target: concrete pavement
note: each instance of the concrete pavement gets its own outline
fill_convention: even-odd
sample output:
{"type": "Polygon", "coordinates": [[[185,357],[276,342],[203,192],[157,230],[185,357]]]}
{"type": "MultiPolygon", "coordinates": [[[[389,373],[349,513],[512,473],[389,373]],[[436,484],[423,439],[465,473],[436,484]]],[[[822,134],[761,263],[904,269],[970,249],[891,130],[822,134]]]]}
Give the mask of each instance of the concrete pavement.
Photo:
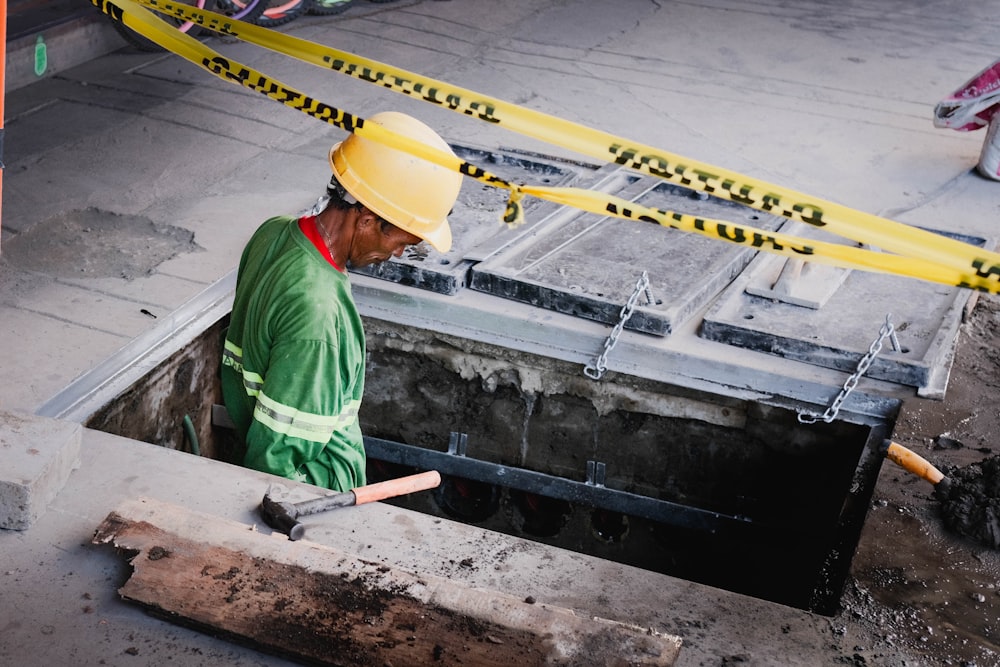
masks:
{"type": "MultiPolygon", "coordinates": [[[[688,3],[523,0],[504,4],[473,0],[373,3],[357,1],[341,16],[300,18],[283,31],[867,211],[914,224],[992,240],[1000,207],[996,184],[973,173],[983,136],[934,129],[930,121],[934,103],[996,57],[1000,20],[990,6],[956,0],[916,6],[907,2],[753,4],[722,0],[688,3]]],[[[325,153],[343,132],[215,77],[171,55],[139,53],[123,47],[36,78],[25,76],[7,93],[2,232],[0,239],[0,408],[34,413],[74,381],[169,320],[171,315],[233,271],[246,238],[266,216],[302,210],[313,202],[329,176],[325,153]]],[[[506,147],[575,159],[575,154],[244,44],[211,37],[206,44],[335,106],[363,116],[391,107],[421,117],[453,143],[495,149],[506,147]]],[[[794,612],[786,633],[776,611],[741,599],[734,605],[776,632],[765,642],[745,632],[746,617],[717,610],[714,599],[676,618],[651,613],[656,601],[650,598],[618,610],[690,635],[680,664],[719,664],[744,654],[755,664],[791,664],[832,640],[825,620],[794,612]],[[725,616],[712,637],[690,631],[699,617],[725,616]]],[[[786,394],[809,400],[841,385],[844,374],[752,353],[740,355],[746,390],[772,392],[782,376],[796,379],[786,394]]],[[[23,585],[36,586],[46,575],[29,567],[51,543],[66,549],[83,535],[67,532],[67,507],[88,496],[78,479],[38,535],[0,536],[25,547],[9,570],[23,573],[23,585]]],[[[715,353],[689,329],[673,340],[655,344],[629,338],[622,347],[628,363],[640,367],[647,344],[671,358],[692,355],[687,378],[718,382],[704,358],[715,353]]],[[[84,468],[88,481],[99,485],[103,468],[122,454],[104,435],[89,434],[98,452],[84,468]]],[[[80,511],[89,526],[132,488],[114,488],[100,505],[80,511]]],[[[865,380],[864,390],[895,397],[912,395],[912,388],[865,380]]],[[[97,656],[80,647],[66,653],[48,646],[46,662],[97,656]]],[[[581,321],[579,334],[599,347],[607,327],[581,321]]],[[[183,643],[188,664],[199,664],[201,644],[185,633],[183,643]]],[[[155,480],[145,463],[128,460],[128,474],[155,480]]],[[[98,22],[87,22],[102,44],[115,38],[98,22]]],[[[8,643],[7,654],[24,662],[26,653],[8,643]]],[[[586,594],[565,602],[586,609],[586,594]]],[[[232,485],[244,484],[243,471],[233,470],[232,485]]],[[[60,555],[58,568],[74,567],[60,555]]],[[[214,502],[197,494],[191,502],[214,502]]],[[[114,641],[128,642],[124,629],[114,641]]],[[[27,625],[16,636],[30,638],[27,625]]]]}
{"type": "MultiPolygon", "coordinates": [[[[933,21],[906,8],[829,10],[822,5],[747,10],[736,4],[665,5],[643,2],[616,3],[614,11],[586,3],[518,3],[496,16],[474,2],[359,4],[339,17],[308,17],[287,26],[288,32],[691,157],[901,221],[991,239],[996,211],[994,184],[972,174],[982,137],[935,129],[928,118],[935,102],[989,60],[991,15],[959,3],[933,21]]],[[[2,247],[5,281],[3,348],[22,383],[0,395],[6,406],[32,410],[156,321],[141,311],[170,312],[234,268],[243,241],[263,217],[309,206],[326,177],[325,148],[344,133],[265,98],[222,81],[177,57],[122,50],[9,93],[2,247]],[[138,216],[161,238],[183,229],[194,235],[167,260],[136,267],[73,267],[74,258],[85,257],[86,235],[61,240],[69,253],[58,271],[32,261],[30,249],[62,215],[91,208],[117,215],[138,216]],[[39,373],[34,351],[41,343],[52,366],[39,373]]],[[[434,125],[452,142],[488,148],[507,147],[577,158],[568,152],[246,44],[210,39],[208,45],[323,100],[363,116],[388,107],[410,112],[434,125]]]]}

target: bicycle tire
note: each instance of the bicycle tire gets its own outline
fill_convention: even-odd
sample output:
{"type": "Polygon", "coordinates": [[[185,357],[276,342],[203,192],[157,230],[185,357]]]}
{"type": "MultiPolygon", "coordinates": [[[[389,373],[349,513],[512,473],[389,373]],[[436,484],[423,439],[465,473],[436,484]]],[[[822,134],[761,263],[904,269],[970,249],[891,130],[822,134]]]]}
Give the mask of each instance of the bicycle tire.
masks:
{"type": "MultiPolygon", "coordinates": [[[[151,40],[136,32],[119,21],[108,17],[113,27],[129,45],[141,51],[153,53],[165,51],[165,49],[151,40]]],[[[167,22],[193,37],[198,37],[210,31],[195,24],[161,14],[156,14],[167,22]]],[[[185,4],[190,4],[200,9],[212,10],[215,6],[216,0],[196,0],[185,4]]]]}
{"type": "MultiPolygon", "coordinates": [[[[270,4],[263,10],[262,14],[253,21],[257,25],[267,28],[272,28],[287,24],[306,12],[310,0],[273,0],[276,4],[270,4]]],[[[260,0],[263,2],[268,2],[268,0],[260,0]]]]}
{"type": "Polygon", "coordinates": [[[340,14],[347,10],[354,0],[308,0],[308,4],[306,12],[311,15],[315,15],[326,16],[340,14]]]}
{"type": "Polygon", "coordinates": [[[267,7],[267,0],[216,0],[217,6],[216,11],[232,18],[250,23],[254,23],[259,16],[264,12],[267,7]]]}

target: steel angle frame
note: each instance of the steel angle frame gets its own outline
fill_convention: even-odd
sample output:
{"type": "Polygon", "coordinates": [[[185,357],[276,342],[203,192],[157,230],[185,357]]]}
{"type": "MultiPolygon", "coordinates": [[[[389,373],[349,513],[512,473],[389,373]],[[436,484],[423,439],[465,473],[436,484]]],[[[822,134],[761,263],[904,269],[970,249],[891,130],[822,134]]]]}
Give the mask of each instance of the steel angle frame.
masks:
{"type": "Polygon", "coordinates": [[[454,439],[448,453],[373,437],[364,436],[366,453],[369,458],[424,470],[436,470],[443,475],[467,479],[561,500],[576,504],[642,518],[661,523],[713,534],[724,532],[725,534],[759,532],[770,527],[752,520],[610,488],[593,481],[581,482],[543,473],[467,457],[454,448],[454,439]]]}

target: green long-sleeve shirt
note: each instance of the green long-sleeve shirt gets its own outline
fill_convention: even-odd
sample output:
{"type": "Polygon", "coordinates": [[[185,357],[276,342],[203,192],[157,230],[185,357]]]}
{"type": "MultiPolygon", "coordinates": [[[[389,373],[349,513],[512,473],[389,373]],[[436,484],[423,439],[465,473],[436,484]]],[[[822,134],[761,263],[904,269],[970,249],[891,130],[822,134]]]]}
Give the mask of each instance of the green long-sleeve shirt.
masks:
{"type": "Polygon", "coordinates": [[[244,463],[248,467],[324,487],[344,491],[365,484],[365,453],[357,414],[363,396],[365,345],[363,326],[352,296],[348,276],[326,260],[300,229],[298,218],[278,217],[266,221],[254,234],[244,251],[239,268],[234,304],[222,359],[222,388],[226,406],[248,449],[244,463]]]}

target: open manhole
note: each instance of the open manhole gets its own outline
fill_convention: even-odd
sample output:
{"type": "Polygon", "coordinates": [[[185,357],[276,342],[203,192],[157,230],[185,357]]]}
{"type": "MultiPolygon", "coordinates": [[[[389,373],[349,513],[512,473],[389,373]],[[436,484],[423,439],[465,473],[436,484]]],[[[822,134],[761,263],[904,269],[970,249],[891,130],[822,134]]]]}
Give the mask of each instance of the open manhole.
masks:
{"type": "MultiPolygon", "coordinates": [[[[653,340],[667,340],[731,284],[752,258],[738,248],[692,240],[653,225],[614,228],[618,245],[627,231],[636,250],[630,257],[602,240],[602,222],[539,205],[523,230],[461,223],[452,253],[435,259],[407,258],[366,276],[355,292],[360,304],[380,291],[369,283],[397,283],[383,292],[387,308],[362,307],[368,341],[366,393],[360,417],[368,451],[370,482],[433,468],[445,477],[440,489],[390,501],[416,511],[823,614],[835,614],[899,405],[890,399],[861,414],[845,409],[835,422],[800,424],[797,401],[778,392],[715,391],[717,382],[680,384],[613,371],[598,382],[581,372],[581,365],[544,353],[545,345],[516,346],[460,333],[473,330],[468,313],[502,330],[512,301],[533,309],[532,335],[543,335],[554,317],[580,318],[596,326],[614,323],[635,282],[635,271],[648,271],[654,296],[628,325],[653,340]],[[576,254],[622,278],[614,283],[581,282],[570,258],[576,254]],[[447,326],[403,324],[407,307],[423,316],[456,319],[447,326]],[[573,230],[571,242],[557,243],[564,229],[573,230]],[[682,266],[672,259],[671,248],[686,259],[682,266]],[[610,246],[614,261],[598,255],[610,246]],[[491,302],[476,311],[476,298],[491,302]]],[[[213,307],[191,306],[171,318],[174,328],[155,339],[137,340],[132,359],[125,351],[96,372],[112,379],[110,391],[85,378],[45,406],[43,415],[75,413],[90,428],[238,464],[240,451],[222,417],[218,367],[232,286],[232,275],[204,296],[213,307]],[[93,409],[79,409],[82,395],[109,395],[93,409]]],[[[742,214],[726,205],[620,173],[559,161],[495,155],[490,168],[511,180],[584,185],[673,209],[691,206],[717,216],[742,214]]],[[[461,197],[463,217],[492,218],[486,193],[476,190],[461,197]]],[[[773,230],[774,219],[754,221],[773,230]]]]}
{"type": "MultiPolygon", "coordinates": [[[[369,319],[369,368],[361,417],[369,455],[370,482],[434,468],[445,476],[441,488],[390,502],[425,513],[824,614],[835,612],[883,457],[881,446],[889,425],[841,422],[805,427],[788,408],[624,378],[595,383],[581,376],[579,367],[369,319]]],[[[238,464],[231,432],[219,417],[218,358],[225,318],[165,360],[85,421],[87,427],[238,464]]]]}

